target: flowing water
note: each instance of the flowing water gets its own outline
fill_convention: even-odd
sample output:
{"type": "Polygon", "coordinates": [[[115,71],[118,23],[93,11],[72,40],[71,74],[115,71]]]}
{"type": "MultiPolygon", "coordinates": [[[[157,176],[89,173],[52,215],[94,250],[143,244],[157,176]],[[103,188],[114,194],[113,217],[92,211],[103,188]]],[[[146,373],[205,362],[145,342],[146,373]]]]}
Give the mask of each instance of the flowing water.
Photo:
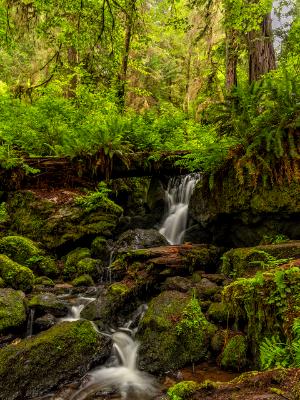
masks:
{"type": "Polygon", "coordinates": [[[78,297],[77,302],[77,304],[70,307],[68,315],[65,317],[60,319],[60,321],[76,321],[80,319],[82,310],[90,303],[96,300],[96,298],[82,297],[78,297]]]}
{"type": "Polygon", "coordinates": [[[98,368],[90,372],[87,376],[87,381],[82,388],[73,395],[70,400],[83,400],[92,395],[98,392],[111,393],[118,393],[121,399],[132,400],[148,400],[152,399],[157,395],[158,387],[154,377],[137,369],[137,363],[138,343],[131,338],[131,336],[122,331],[118,331],[110,335],[113,342],[112,356],[107,367],[98,368]]]}
{"type": "Polygon", "coordinates": [[[191,174],[186,176],[174,177],[169,180],[169,181],[165,196],[166,196],[166,211],[165,218],[159,231],[167,239],[170,244],[181,244],[183,240],[188,218],[188,208],[190,199],[196,184],[200,178],[199,174],[191,174]]]}

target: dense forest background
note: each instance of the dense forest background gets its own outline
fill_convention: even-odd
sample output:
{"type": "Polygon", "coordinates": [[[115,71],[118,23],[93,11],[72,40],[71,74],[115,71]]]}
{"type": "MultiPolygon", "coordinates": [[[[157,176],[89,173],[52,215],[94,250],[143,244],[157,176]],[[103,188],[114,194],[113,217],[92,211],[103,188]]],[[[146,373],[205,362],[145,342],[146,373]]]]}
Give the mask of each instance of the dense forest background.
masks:
{"type": "Polygon", "coordinates": [[[2,168],[10,168],[22,164],[24,156],[87,156],[101,152],[110,158],[114,152],[121,154],[142,150],[192,150],[182,162],[192,170],[201,168],[214,173],[230,157],[234,162],[239,180],[249,179],[255,185],[260,178],[263,182],[298,179],[300,106],[300,20],[299,1],[243,0],[78,0],[71,1],[34,0],[0,0],[0,161],[2,168]]]}

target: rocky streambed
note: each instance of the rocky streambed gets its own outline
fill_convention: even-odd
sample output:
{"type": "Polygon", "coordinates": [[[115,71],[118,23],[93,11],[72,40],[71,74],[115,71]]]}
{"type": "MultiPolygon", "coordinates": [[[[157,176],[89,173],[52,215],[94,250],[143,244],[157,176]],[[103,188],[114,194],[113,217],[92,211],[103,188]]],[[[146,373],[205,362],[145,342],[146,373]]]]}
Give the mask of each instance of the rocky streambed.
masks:
{"type": "MultiPolygon", "coordinates": [[[[127,210],[121,217],[122,209],[111,200],[97,203],[96,208],[83,207],[76,200],[77,192],[65,191],[46,193],[26,191],[8,195],[5,202],[8,217],[1,222],[0,253],[0,400],[53,399],[70,400],[86,382],[86,373],[100,366],[111,368],[122,366],[125,360],[111,358],[113,332],[121,331],[140,344],[134,371],[144,371],[155,376],[159,386],[155,394],[145,391],[144,398],[169,399],[260,399],[299,398],[299,369],[272,369],[281,359],[269,358],[269,370],[264,372],[245,372],[261,370],[261,346],[267,338],[275,338],[286,346],[297,341],[293,328],[299,316],[300,262],[300,242],[296,240],[250,247],[229,248],[212,242],[169,246],[157,230],[151,228],[146,205],[132,196],[130,213],[129,198],[120,202],[127,210]],[[133,230],[133,221],[142,227],[133,230]]],[[[120,391],[115,384],[82,397],[88,399],[105,399],[120,398],[120,391]]],[[[162,207],[162,196],[148,185],[153,215],[162,207]]],[[[130,400],[143,398],[140,393],[128,396],[130,400]]],[[[143,198],[143,189],[139,186],[139,199],[143,198]]],[[[290,358],[287,365],[295,365],[296,361],[290,358]]]]}

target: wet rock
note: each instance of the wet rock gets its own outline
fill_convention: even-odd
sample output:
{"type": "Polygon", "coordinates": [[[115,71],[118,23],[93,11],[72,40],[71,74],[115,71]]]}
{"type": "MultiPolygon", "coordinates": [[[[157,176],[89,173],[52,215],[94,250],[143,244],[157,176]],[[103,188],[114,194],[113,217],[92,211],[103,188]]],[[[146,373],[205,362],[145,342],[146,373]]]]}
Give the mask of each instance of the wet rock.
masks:
{"type": "Polygon", "coordinates": [[[160,234],[157,230],[153,229],[136,229],[132,230],[129,230],[120,235],[119,239],[114,243],[114,248],[120,251],[125,251],[129,249],[133,250],[135,249],[139,249],[155,247],[163,246],[168,244],[168,243],[164,236],[160,234]]]}
{"type": "Polygon", "coordinates": [[[35,332],[39,332],[44,331],[51,328],[51,327],[55,325],[56,321],[56,320],[55,316],[49,313],[48,313],[34,320],[34,330],[35,332]]]}
{"type": "Polygon", "coordinates": [[[110,248],[106,239],[100,236],[98,236],[92,241],[91,246],[91,252],[92,256],[103,261],[103,262],[107,262],[109,261],[110,253],[110,248]]]}
{"type": "Polygon", "coordinates": [[[193,285],[194,285],[191,279],[184,277],[176,276],[174,277],[170,277],[166,279],[162,286],[164,291],[165,290],[174,290],[182,292],[187,292],[192,289],[193,285]]]}
{"type": "Polygon", "coordinates": [[[213,326],[207,322],[202,312],[197,300],[189,295],[175,291],[165,291],[151,301],[149,307],[141,321],[138,333],[138,339],[141,343],[140,354],[140,363],[142,367],[151,372],[161,372],[173,369],[177,369],[189,362],[199,361],[204,359],[207,353],[207,347],[209,338],[214,330],[213,326]]]}
{"type": "Polygon", "coordinates": [[[211,298],[218,292],[220,292],[220,288],[217,284],[212,282],[206,278],[202,278],[200,282],[195,284],[195,288],[198,299],[199,298],[202,300],[206,300],[211,298]]]}
{"type": "Polygon", "coordinates": [[[217,355],[218,355],[223,351],[226,339],[227,337],[228,339],[229,331],[227,330],[221,330],[223,329],[219,330],[212,336],[210,344],[212,351],[217,355]]]}
{"type": "Polygon", "coordinates": [[[56,317],[60,317],[64,316],[68,313],[68,309],[67,305],[54,294],[45,292],[47,293],[41,293],[34,296],[29,300],[28,304],[29,308],[34,309],[37,316],[45,314],[50,313],[56,316],[56,317]]]}
{"type": "Polygon", "coordinates": [[[19,328],[26,322],[26,317],[25,296],[23,292],[10,289],[0,289],[0,335],[7,331],[12,329],[19,328]]]}
{"type": "Polygon", "coordinates": [[[34,275],[32,271],[28,268],[21,265],[13,261],[5,255],[0,255],[0,275],[5,283],[5,285],[13,288],[22,290],[26,292],[31,290],[33,286],[34,280],[34,275]]]}
{"type": "Polygon", "coordinates": [[[9,345],[0,350],[0,387],[1,399],[6,400],[12,400],[29,398],[41,395],[56,387],[60,384],[77,378],[87,372],[91,363],[96,360],[100,363],[107,357],[109,350],[107,346],[107,338],[97,334],[90,322],[86,321],[77,321],[75,322],[63,322],[31,338],[25,339],[14,345],[9,345]]]}

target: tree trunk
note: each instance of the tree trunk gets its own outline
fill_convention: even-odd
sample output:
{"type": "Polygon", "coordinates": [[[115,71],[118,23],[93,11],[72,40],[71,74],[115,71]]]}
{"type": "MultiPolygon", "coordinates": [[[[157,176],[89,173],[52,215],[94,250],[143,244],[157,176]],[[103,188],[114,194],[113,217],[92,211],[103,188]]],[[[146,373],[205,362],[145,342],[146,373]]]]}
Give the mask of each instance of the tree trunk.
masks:
{"type": "Polygon", "coordinates": [[[124,50],[121,66],[120,72],[118,76],[118,96],[120,107],[122,110],[125,105],[125,99],[126,85],[128,65],[129,55],[130,50],[133,31],[134,18],[135,8],[135,0],[129,0],[128,10],[126,14],[125,27],[124,50]]]}
{"type": "Polygon", "coordinates": [[[238,51],[237,36],[237,31],[231,29],[226,32],[226,88],[229,93],[235,85],[237,87],[237,68],[238,56],[237,49],[238,51]]]}
{"type": "Polygon", "coordinates": [[[74,69],[76,66],[78,62],[78,54],[76,48],[72,46],[68,48],[68,60],[69,70],[70,74],[73,74],[72,78],[71,78],[67,88],[66,97],[69,98],[75,97],[76,93],[76,89],[78,81],[77,77],[74,71],[74,69]]]}
{"type": "Polygon", "coordinates": [[[261,25],[261,29],[249,32],[248,35],[249,63],[249,79],[250,83],[254,81],[259,80],[261,76],[265,74],[271,70],[276,68],[275,53],[273,45],[272,33],[271,20],[271,15],[267,14],[263,20],[261,25]]]}

